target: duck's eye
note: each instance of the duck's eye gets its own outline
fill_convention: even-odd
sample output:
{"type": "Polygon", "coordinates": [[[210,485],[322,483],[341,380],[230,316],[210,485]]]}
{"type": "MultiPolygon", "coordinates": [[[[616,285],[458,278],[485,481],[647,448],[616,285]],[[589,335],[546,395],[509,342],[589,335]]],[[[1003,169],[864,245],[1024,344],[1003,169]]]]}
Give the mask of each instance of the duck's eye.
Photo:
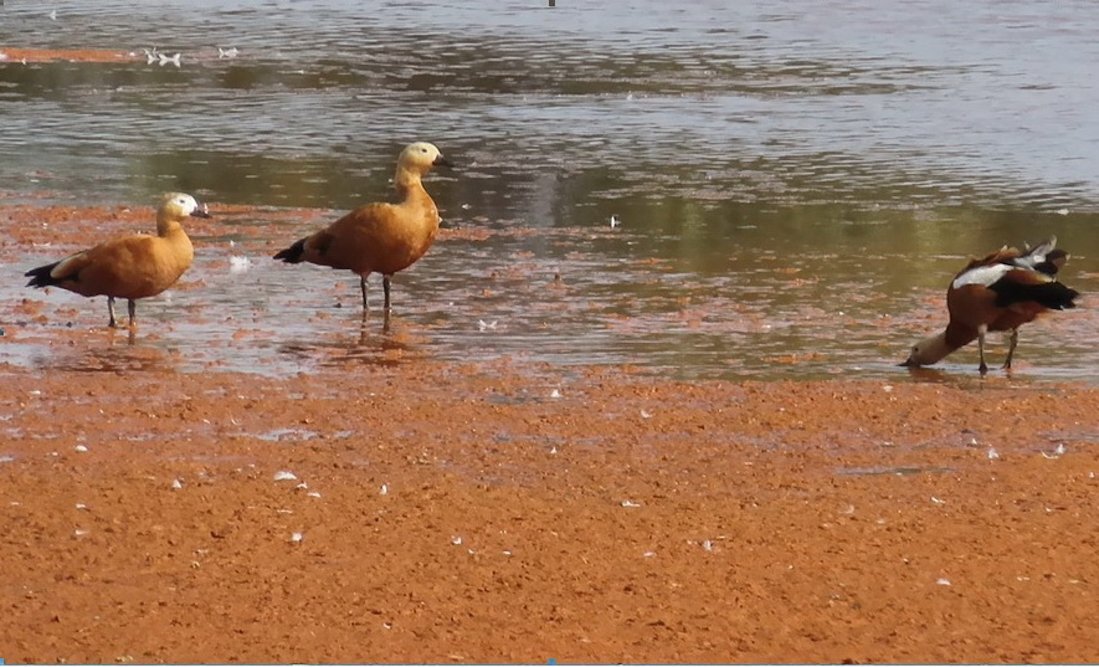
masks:
{"type": "Polygon", "coordinates": [[[429,150],[425,147],[422,147],[421,150],[421,152],[426,154],[428,151],[429,150]]]}

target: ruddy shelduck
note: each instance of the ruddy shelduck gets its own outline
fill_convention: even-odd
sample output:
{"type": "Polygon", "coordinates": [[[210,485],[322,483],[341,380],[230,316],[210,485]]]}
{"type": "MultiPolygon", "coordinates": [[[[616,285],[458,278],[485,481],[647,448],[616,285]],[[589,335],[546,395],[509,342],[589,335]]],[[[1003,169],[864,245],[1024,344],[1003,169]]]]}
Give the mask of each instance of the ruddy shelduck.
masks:
{"type": "Polygon", "coordinates": [[[193,260],[193,246],[181,224],[188,216],[209,218],[211,214],[190,195],[181,193],[164,194],[157,211],[157,235],[135,234],[110,240],[56,262],[33,269],[24,274],[29,278],[28,287],[56,286],[87,297],[104,295],[108,297],[109,327],[117,327],[114,309],[114,298],[128,299],[129,327],[135,327],[135,300],[156,295],[171,287],[190,266],[193,260]]]}
{"type": "Polygon", "coordinates": [[[984,351],[985,336],[988,331],[1010,331],[1009,348],[1003,368],[1010,369],[1018,338],[1018,328],[1047,311],[1074,308],[1078,292],[1060,283],[1055,276],[1068,259],[1068,253],[1055,248],[1057,238],[1053,237],[1048,241],[1024,252],[1006,247],[983,258],[972,260],[952,281],[947,292],[949,323],[944,331],[919,341],[912,349],[903,366],[923,366],[935,363],[977,338],[980,361],[979,369],[982,374],[987,373],[984,351]]]}
{"type": "Polygon", "coordinates": [[[371,203],[358,207],[322,230],[299,240],[289,247],[277,253],[274,258],[292,264],[306,262],[335,269],[349,270],[359,275],[364,314],[367,308],[367,276],[373,272],[383,275],[384,309],[387,314],[391,309],[390,280],[394,274],[410,266],[424,255],[432,244],[438,231],[440,219],[435,203],[423,187],[422,177],[437,165],[451,166],[435,145],[425,142],[417,142],[409,145],[399,154],[394,181],[397,203],[371,203]]]}

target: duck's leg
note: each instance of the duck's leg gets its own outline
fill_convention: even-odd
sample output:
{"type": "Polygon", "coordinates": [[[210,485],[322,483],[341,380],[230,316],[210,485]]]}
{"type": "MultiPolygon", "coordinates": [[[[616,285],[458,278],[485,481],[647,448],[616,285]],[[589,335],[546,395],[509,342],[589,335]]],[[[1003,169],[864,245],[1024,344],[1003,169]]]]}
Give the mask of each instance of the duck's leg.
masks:
{"type": "Polygon", "coordinates": [[[384,301],[384,311],[388,314],[391,309],[390,289],[391,287],[390,276],[384,274],[383,279],[384,301]]]}
{"type": "Polygon", "coordinates": [[[361,347],[366,345],[367,341],[368,312],[364,309],[361,314],[360,327],[360,333],[358,341],[358,345],[361,347]]]}
{"type": "Polygon", "coordinates": [[[1018,340],[1018,328],[1014,328],[1011,332],[1009,340],[1009,347],[1003,368],[1010,371],[1014,352],[1016,348],[1018,340]]]}
{"type": "Polygon", "coordinates": [[[983,325],[978,328],[979,363],[979,371],[982,376],[986,374],[988,370],[984,355],[984,348],[987,326],[983,325]]]}
{"type": "Polygon", "coordinates": [[[128,308],[129,326],[132,330],[136,325],[136,303],[134,299],[128,299],[127,308],[128,308]]]}
{"type": "Polygon", "coordinates": [[[362,296],[362,303],[364,314],[369,308],[368,304],[367,291],[367,285],[366,274],[360,274],[360,284],[362,296]]]}
{"type": "Polygon", "coordinates": [[[114,296],[108,296],[109,323],[108,326],[111,328],[117,328],[117,324],[114,311],[114,296]]]}

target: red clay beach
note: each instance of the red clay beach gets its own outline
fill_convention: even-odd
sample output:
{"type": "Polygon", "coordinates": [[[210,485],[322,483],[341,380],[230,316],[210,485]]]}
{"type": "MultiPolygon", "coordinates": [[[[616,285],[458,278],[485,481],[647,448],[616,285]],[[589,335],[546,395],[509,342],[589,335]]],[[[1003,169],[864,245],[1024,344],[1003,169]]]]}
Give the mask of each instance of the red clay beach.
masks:
{"type": "MultiPolygon", "coordinates": [[[[2,46],[0,50],[0,62],[6,61],[27,63],[45,63],[61,61],[87,63],[146,62],[146,56],[145,52],[108,49],[86,48],[58,49],[2,46]]],[[[212,57],[217,58],[216,50],[212,57]]],[[[202,56],[207,58],[209,53],[202,56]]],[[[175,54],[165,54],[169,56],[175,54]]]]}
{"type": "MultiPolygon", "coordinates": [[[[0,367],[0,512],[5,570],[0,651],[7,662],[570,662],[1096,662],[1097,492],[1099,390],[1086,383],[1038,382],[992,373],[930,371],[878,379],[685,382],[631,366],[606,365],[560,369],[532,362],[441,361],[409,323],[390,337],[311,348],[312,362],[295,373],[209,362],[198,372],[186,363],[192,351],[165,344],[164,322],[204,316],[176,304],[149,300],[134,340],[106,329],[104,301],[30,290],[2,306],[7,363],[0,367]]],[[[0,207],[0,257],[11,273],[48,252],[60,257],[96,238],[149,225],[148,207],[72,207],[30,203],[0,207]]],[[[244,346],[268,343],[246,325],[212,333],[209,346],[244,346]]],[[[220,264],[206,258],[183,278],[179,291],[206,290],[220,264]]],[[[242,225],[239,244],[259,257],[273,247],[258,231],[242,225]]],[[[218,218],[189,225],[193,238],[218,234],[218,218]]],[[[212,208],[215,215],[264,218],[264,210],[212,208]]],[[[327,213],[301,211],[302,230],[327,213]]],[[[443,232],[439,246],[476,231],[443,232]]],[[[397,299],[415,298],[407,285],[397,284],[397,299]]]]}

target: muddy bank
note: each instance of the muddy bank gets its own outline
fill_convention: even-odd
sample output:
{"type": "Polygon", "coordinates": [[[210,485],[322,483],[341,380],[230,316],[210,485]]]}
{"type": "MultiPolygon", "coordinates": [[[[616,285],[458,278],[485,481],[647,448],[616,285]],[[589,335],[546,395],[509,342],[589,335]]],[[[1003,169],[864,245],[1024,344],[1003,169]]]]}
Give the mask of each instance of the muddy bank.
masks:
{"type": "Polygon", "coordinates": [[[179,374],[151,363],[145,372],[3,371],[0,515],[7,573],[3,592],[5,657],[11,661],[545,661],[1095,661],[1095,512],[1098,391],[1070,386],[1013,386],[1008,380],[680,384],[623,369],[576,371],[398,362],[389,367],[369,365],[276,379],[244,374],[179,374]]]}
{"type": "Polygon", "coordinates": [[[57,49],[14,47],[0,45],[0,62],[7,61],[29,63],[39,63],[60,61],[75,62],[102,63],[137,61],[145,62],[146,58],[144,53],[120,50],[83,48],[75,49],[57,49]]]}

